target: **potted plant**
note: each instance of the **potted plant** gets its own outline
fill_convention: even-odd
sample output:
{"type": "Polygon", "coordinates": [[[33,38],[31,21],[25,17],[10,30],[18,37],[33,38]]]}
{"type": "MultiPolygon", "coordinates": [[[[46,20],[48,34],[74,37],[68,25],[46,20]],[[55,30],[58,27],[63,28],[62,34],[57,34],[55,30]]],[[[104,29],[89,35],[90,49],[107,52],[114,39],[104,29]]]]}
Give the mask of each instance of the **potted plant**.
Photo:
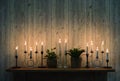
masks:
{"type": "Polygon", "coordinates": [[[54,50],[57,48],[54,48],[50,50],[48,48],[46,52],[48,54],[45,56],[47,59],[47,66],[50,68],[56,68],[57,66],[57,56],[54,50]]]}
{"type": "Polygon", "coordinates": [[[72,48],[74,49],[70,49],[68,54],[71,56],[71,67],[73,68],[77,68],[81,67],[81,64],[82,58],[79,56],[84,52],[86,51],[84,49],[76,48],[72,48]]]}

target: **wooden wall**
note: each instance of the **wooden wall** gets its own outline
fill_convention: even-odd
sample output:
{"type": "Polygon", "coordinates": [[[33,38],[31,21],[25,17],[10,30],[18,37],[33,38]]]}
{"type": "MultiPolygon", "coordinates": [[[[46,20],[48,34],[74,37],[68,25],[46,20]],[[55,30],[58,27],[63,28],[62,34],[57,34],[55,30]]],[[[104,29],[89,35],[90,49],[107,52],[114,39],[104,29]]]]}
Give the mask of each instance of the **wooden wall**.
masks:
{"type": "MultiPolygon", "coordinates": [[[[108,81],[119,81],[120,79],[120,59],[119,61],[120,55],[120,46],[119,42],[120,38],[119,34],[120,34],[120,4],[120,0],[0,0],[0,81],[12,81],[12,77],[9,73],[5,72],[5,69],[9,67],[14,66],[14,55],[15,47],[19,45],[19,64],[23,66],[23,59],[24,53],[23,55],[24,47],[24,42],[27,41],[28,52],[29,51],[29,47],[33,47],[34,50],[35,46],[35,42],[37,41],[39,45],[38,46],[40,50],[40,45],[41,41],[43,41],[45,46],[45,50],[49,48],[57,47],[59,37],[60,38],[62,39],[62,45],[64,45],[64,40],[68,38],[68,49],[75,47],[80,47],[85,49],[87,41],[90,45],[90,41],[93,40],[94,46],[94,51],[98,45],[100,51],[101,45],[101,41],[104,40],[105,42],[105,49],[109,48],[110,52],[110,56],[111,62],[112,67],[116,69],[116,73],[110,73],[108,77],[108,81]]],[[[83,59],[83,65],[82,65],[84,68],[84,63],[85,59],[83,59]]]]}

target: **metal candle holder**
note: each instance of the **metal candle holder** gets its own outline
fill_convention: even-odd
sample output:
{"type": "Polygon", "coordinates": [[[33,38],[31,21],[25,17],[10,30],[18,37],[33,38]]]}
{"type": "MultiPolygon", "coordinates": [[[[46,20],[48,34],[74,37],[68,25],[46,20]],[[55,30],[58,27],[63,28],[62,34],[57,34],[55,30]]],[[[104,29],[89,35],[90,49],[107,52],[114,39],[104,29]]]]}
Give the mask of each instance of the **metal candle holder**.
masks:
{"type": "Polygon", "coordinates": [[[103,61],[104,61],[103,57],[104,51],[101,51],[102,56],[102,67],[104,62],[103,61]]]}
{"type": "Polygon", "coordinates": [[[43,66],[43,53],[45,52],[41,51],[41,66],[38,66],[38,68],[45,68],[45,66],[43,66]]]}
{"type": "Polygon", "coordinates": [[[107,65],[103,68],[111,68],[113,67],[109,66],[109,59],[106,59],[106,63],[107,65]]]}
{"type": "Polygon", "coordinates": [[[91,55],[91,66],[93,66],[93,52],[94,54],[93,50],[90,51],[91,55]]]}
{"type": "Polygon", "coordinates": [[[87,52],[86,55],[86,68],[89,68],[89,64],[88,59],[89,54],[87,52]]]}
{"type": "Polygon", "coordinates": [[[20,68],[18,65],[18,55],[15,55],[15,66],[12,68],[20,68]]]}

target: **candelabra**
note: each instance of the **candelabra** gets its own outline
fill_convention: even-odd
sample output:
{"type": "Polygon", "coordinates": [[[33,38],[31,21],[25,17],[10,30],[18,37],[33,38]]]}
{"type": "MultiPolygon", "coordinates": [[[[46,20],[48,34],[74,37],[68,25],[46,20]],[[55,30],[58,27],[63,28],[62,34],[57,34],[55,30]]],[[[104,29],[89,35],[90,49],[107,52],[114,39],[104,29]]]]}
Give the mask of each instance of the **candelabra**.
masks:
{"type": "Polygon", "coordinates": [[[38,64],[38,51],[37,50],[35,51],[36,57],[36,67],[38,64]]]}
{"type": "Polygon", "coordinates": [[[28,67],[34,67],[34,60],[32,58],[32,53],[30,53],[30,57],[28,61],[27,62],[28,67]]]}
{"type": "Polygon", "coordinates": [[[106,59],[106,66],[103,68],[111,68],[113,67],[109,66],[109,59],[106,59]]]}
{"type": "Polygon", "coordinates": [[[91,67],[93,67],[93,52],[94,54],[93,50],[90,51],[91,55],[91,67]]]}
{"type": "Polygon", "coordinates": [[[86,55],[86,68],[89,68],[89,64],[88,59],[89,54],[87,52],[86,55]]]}
{"type": "Polygon", "coordinates": [[[58,66],[58,68],[62,68],[62,63],[61,52],[59,54],[58,66]]]}
{"type": "Polygon", "coordinates": [[[18,65],[18,55],[15,55],[15,66],[12,68],[20,68],[18,65]]]}
{"type": "Polygon", "coordinates": [[[23,62],[24,66],[25,68],[27,64],[27,57],[26,59],[27,51],[25,49],[24,54],[24,64],[23,62]]]}

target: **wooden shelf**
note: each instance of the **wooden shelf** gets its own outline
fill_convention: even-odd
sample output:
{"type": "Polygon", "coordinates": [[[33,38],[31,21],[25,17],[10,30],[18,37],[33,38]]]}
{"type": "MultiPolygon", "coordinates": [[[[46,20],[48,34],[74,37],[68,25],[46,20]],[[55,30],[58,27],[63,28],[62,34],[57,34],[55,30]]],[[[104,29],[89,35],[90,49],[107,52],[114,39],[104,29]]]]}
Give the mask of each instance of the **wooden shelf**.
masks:
{"type": "Polygon", "coordinates": [[[12,72],[115,72],[115,69],[109,68],[10,68],[5,71],[12,72]]]}

